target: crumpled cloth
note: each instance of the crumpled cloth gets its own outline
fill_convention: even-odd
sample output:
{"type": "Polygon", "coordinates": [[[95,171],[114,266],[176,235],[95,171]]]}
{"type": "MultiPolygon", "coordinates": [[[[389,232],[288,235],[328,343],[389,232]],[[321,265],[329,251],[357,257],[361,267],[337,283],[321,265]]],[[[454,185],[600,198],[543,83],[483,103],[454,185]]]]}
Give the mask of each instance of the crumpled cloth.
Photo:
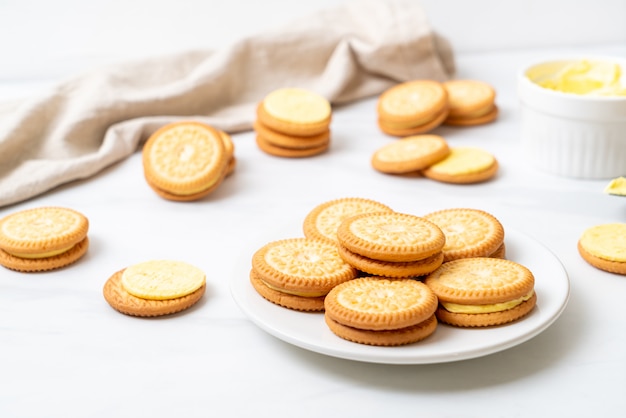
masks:
{"type": "Polygon", "coordinates": [[[355,0],[331,9],[320,11],[269,32],[244,38],[221,50],[195,50],[103,67],[60,83],[46,93],[14,106],[0,106],[0,207],[26,200],[73,180],[88,178],[108,166],[127,157],[137,150],[152,132],[166,123],[194,119],[231,133],[250,129],[256,117],[255,108],[259,101],[272,90],[283,87],[297,87],[309,89],[325,97],[333,104],[346,103],[379,94],[394,84],[415,79],[432,79],[443,81],[452,77],[455,71],[453,54],[449,43],[432,29],[419,2],[414,0],[355,0]]]}

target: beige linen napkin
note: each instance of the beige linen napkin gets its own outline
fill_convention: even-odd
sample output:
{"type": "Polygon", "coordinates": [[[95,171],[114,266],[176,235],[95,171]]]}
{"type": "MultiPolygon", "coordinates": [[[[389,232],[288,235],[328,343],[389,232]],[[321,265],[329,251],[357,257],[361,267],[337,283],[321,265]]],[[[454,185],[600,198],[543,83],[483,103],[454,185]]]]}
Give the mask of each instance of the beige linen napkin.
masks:
{"type": "Polygon", "coordinates": [[[319,12],[271,32],[245,38],[220,51],[192,51],[102,68],[61,83],[49,92],[26,102],[9,112],[4,109],[0,121],[0,207],[28,199],[73,180],[86,178],[133,153],[154,130],[165,123],[193,118],[230,132],[250,129],[255,117],[255,106],[268,92],[281,87],[302,87],[317,92],[335,104],[348,102],[378,94],[395,83],[418,78],[428,78],[443,81],[454,73],[454,62],[450,46],[432,30],[418,0],[359,0],[346,3],[339,7],[319,12]]]}

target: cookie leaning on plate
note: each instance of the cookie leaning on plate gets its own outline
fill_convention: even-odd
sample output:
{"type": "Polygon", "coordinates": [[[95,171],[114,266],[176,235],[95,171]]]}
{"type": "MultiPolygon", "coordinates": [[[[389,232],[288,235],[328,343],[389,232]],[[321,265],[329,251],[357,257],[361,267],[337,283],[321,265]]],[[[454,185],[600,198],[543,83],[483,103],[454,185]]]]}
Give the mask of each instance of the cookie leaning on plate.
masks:
{"type": "Polygon", "coordinates": [[[324,240],[332,244],[337,244],[337,230],[342,221],[349,217],[364,213],[381,212],[394,212],[388,206],[376,201],[369,199],[354,197],[336,199],[325,202],[314,207],[306,216],[303,223],[303,230],[304,234],[307,238],[324,240]]]}
{"type": "Polygon", "coordinates": [[[436,314],[440,322],[461,327],[482,327],[506,324],[517,320],[528,314],[536,304],[537,297],[534,291],[535,280],[532,272],[522,265],[509,260],[479,257],[481,258],[463,258],[445,263],[424,279],[424,283],[434,292],[440,302],[436,314]]]}
{"type": "Polygon", "coordinates": [[[184,262],[169,260],[153,260],[133,265],[115,273],[107,280],[103,288],[103,296],[112,308],[124,314],[132,316],[149,317],[161,316],[176,313],[188,309],[199,301],[205,293],[206,287],[206,278],[203,271],[194,266],[184,262]]]}
{"type": "Polygon", "coordinates": [[[436,331],[437,321],[434,313],[437,307],[437,298],[429,288],[419,281],[404,279],[391,280],[385,278],[365,277],[348,281],[333,288],[325,298],[325,320],[331,331],[341,338],[358,343],[379,346],[398,346],[412,343],[422,340],[436,331]]]}
{"type": "Polygon", "coordinates": [[[13,270],[24,272],[32,272],[52,270],[72,264],[84,255],[88,249],[89,243],[87,235],[89,226],[88,220],[83,214],[71,209],[60,207],[40,207],[16,212],[0,219],[0,265],[13,270]]]}
{"type": "Polygon", "coordinates": [[[339,256],[336,245],[324,241],[305,238],[293,238],[271,242],[265,245],[255,252],[252,258],[252,271],[250,275],[251,284],[259,294],[271,302],[290,309],[305,311],[320,311],[324,309],[323,298],[332,288],[341,283],[353,279],[357,276],[357,271],[339,256]]]}
{"type": "Polygon", "coordinates": [[[209,194],[215,190],[230,171],[229,164],[234,163],[233,156],[229,151],[228,138],[211,126],[195,122],[177,122],[164,126],[151,135],[144,145],[142,152],[142,158],[145,178],[149,186],[160,196],[168,200],[183,201],[190,201],[197,200],[209,194]]]}
{"type": "Polygon", "coordinates": [[[593,226],[585,230],[581,236],[577,245],[579,253],[584,260],[591,265],[601,270],[622,275],[626,275],[626,224],[622,223],[612,223],[593,226]]]}

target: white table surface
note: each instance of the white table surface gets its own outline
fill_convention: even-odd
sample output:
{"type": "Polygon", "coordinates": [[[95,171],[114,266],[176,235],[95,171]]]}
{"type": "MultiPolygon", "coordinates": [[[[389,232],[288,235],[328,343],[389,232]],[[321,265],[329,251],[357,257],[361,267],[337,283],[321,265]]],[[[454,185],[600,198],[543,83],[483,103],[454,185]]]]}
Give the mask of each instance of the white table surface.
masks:
{"type": "MultiPolygon", "coordinates": [[[[331,151],[314,158],[289,160],[266,156],[256,146],[251,132],[234,135],[238,165],[234,174],[213,194],[199,202],[179,203],[162,200],[144,182],[139,152],[90,179],[69,184],[32,200],[0,209],[0,217],[25,208],[56,204],[77,209],[89,217],[91,246],[86,256],[70,268],[39,274],[25,274],[0,269],[0,417],[71,417],[332,416],[423,416],[436,417],[617,416],[626,409],[626,312],[626,278],[592,268],[579,257],[575,244],[584,229],[600,223],[626,222],[626,199],[602,193],[607,180],[577,180],[541,173],[519,154],[519,107],[515,84],[516,71],[531,62],[561,54],[626,55],[624,43],[457,54],[458,77],[482,79],[496,87],[501,115],[495,124],[470,128],[439,128],[434,132],[445,137],[451,145],[476,145],[491,151],[502,165],[496,180],[477,185],[449,185],[419,178],[385,176],[373,170],[368,160],[376,149],[392,140],[376,129],[375,98],[334,109],[331,151]],[[508,350],[471,360],[427,365],[384,365],[340,359],[300,349],[267,334],[244,315],[231,296],[229,282],[246,270],[254,248],[299,223],[317,203],[350,195],[378,200],[401,212],[420,214],[439,208],[470,207],[487,210],[499,218],[505,227],[521,231],[547,246],[562,262],[572,283],[569,304],[559,319],[539,336],[508,350]],[[116,271],[134,263],[156,258],[181,259],[205,270],[209,287],[202,301],[187,312],[160,319],[141,319],[122,315],[111,308],[101,295],[104,282],[116,271]]],[[[2,79],[0,95],[33,94],[39,82],[2,79]]]]}

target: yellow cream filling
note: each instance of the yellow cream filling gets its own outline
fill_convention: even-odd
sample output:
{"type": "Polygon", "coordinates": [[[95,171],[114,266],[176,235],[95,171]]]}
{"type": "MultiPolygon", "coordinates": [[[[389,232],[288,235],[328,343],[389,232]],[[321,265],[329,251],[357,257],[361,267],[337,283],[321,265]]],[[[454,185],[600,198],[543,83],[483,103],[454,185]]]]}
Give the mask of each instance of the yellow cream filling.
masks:
{"type": "Polygon", "coordinates": [[[570,64],[551,76],[541,81],[536,82],[542,87],[567,93],[582,95],[615,96],[626,96],[626,87],[620,82],[621,74],[621,67],[616,63],[604,61],[581,60],[570,64]]]}
{"type": "Polygon", "coordinates": [[[38,259],[52,257],[61,254],[70,250],[74,245],[68,247],[57,250],[46,252],[34,254],[27,254],[21,253],[11,252],[5,251],[16,257],[28,259],[38,259]]]}
{"type": "Polygon", "coordinates": [[[271,289],[276,291],[293,295],[303,297],[318,297],[326,295],[327,292],[302,292],[292,291],[280,288],[277,287],[272,285],[261,279],[260,279],[267,287],[271,289]]]}
{"type": "Polygon", "coordinates": [[[438,172],[453,175],[468,174],[480,172],[490,167],[494,164],[494,157],[489,153],[481,149],[468,147],[457,147],[451,149],[449,155],[441,161],[431,166],[431,169],[438,172]]]}
{"type": "Polygon", "coordinates": [[[534,290],[528,294],[520,298],[513,300],[494,304],[474,305],[467,305],[445,302],[440,302],[443,307],[448,311],[453,313],[476,314],[499,312],[511,309],[530,299],[534,295],[534,290]]]}

